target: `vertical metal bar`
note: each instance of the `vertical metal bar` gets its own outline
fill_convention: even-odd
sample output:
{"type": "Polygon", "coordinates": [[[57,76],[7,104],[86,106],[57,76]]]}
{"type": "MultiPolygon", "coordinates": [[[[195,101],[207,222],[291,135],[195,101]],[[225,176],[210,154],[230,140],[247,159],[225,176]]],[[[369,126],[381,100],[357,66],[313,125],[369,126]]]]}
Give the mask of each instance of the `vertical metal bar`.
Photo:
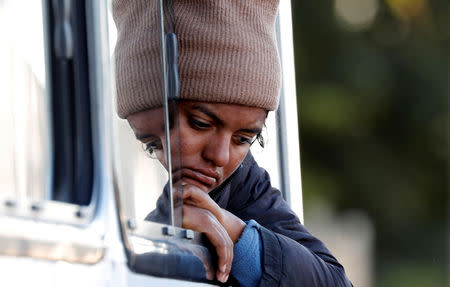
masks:
{"type": "Polygon", "coordinates": [[[277,119],[279,127],[279,132],[278,143],[280,158],[280,179],[282,188],[286,189],[284,194],[293,211],[297,214],[302,222],[304,222],[303,213],[303,204],[301,178],[300,156],[298,126],[295,78],[292,25],[291,6],[290,1],[281,1],[280,4],[277,18],[276,29],[282,73],[282,94],[280,100],[280,108],[277,114],[277,119]]]}
{"type": "Polygon", "coordinates": [[[163,0],[158,0],[159,8],[160,31],[161,53],[161,57],[163,85],[163,95],[164,99],[163,103],[164,113],[164,122],[166,138],[166,156],[168,176],[169,197],[170,205],[170,224],[174,227],[174,212],[173,193],[172,170],[171,154],[170,137],[169,117],[168,96],[168,83],[166,71],[166,48],[164,27],[163,4],[163,0]]]}
{"type": "Polygon", "coordinates": [[[51,76],[51,52],[52,46],[50,30],[51,22],[50,17],[51,17],[49,0],[42,0],[42,10],[43,26],[45,62],[45,97],[46,95],[45,104],[45,110],[47,114],[44,124],[48,127],[48,143],[46,146],[45,154],[46,156],[45,161],[48,163],[45,181],[45,187],[44,200],[51,200],[53,192],[54,173],[52,172],[54,169],[54,156],[53,152],[54,148],[53,135],[53,124],[50,112],[52,108],[51,89],[53,80],[51,76]]]}

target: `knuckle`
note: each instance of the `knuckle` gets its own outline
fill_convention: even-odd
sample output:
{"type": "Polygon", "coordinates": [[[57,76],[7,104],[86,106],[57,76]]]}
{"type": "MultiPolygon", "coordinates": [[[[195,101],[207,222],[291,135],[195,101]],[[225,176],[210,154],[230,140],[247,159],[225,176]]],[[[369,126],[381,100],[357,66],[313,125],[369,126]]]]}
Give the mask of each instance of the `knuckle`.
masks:
{"type": "Polygon", "coordinates": [[[225,250],[225,249],[229,249],[232,248],[232,242],[230,242],[227,240],[220,240],[217,245],[217,247],[218,247],[225,250]]]}
{"type": "Polygon", "coordinates": [[[183,191],[183,198],[187,198],[191,196],[191,192],[192,193],[190,188],[184,188],[183,191]]]}
{"type": "Polygon", "coordinates": [[[201,208],[199,214],[198,219],[200,220],[201,224],[210,226],[208,225],[214,224],[214,221],[213,216],[209,211],[202,209],[201,208]]]}

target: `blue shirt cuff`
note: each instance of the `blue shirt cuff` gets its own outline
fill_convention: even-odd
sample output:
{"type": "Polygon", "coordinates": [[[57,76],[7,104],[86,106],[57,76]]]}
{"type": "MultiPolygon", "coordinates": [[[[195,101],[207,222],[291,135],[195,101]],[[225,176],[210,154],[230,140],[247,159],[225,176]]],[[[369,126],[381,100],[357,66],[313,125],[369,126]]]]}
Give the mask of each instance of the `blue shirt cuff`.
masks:
{"type": "Polygon", "coordinates": [[[239,282],[242,286],[251,287],[258,286],[262,275],[261,260],[262,245],[260,235],[257,229],[259,226],[257,222],[253,220],[249,220],[238,241],[234,246],[234,255],[232,265],[231,273],[239,282]]]}

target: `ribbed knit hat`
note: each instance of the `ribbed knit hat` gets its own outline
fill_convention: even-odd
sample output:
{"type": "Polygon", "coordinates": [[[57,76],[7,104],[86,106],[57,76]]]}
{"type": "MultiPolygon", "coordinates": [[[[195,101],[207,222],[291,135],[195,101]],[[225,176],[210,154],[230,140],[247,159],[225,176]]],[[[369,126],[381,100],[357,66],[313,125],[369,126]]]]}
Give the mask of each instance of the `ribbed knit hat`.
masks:
{"type": "MultiPolygon", "coordinates": [[[[278,107],[280,87],[280,67],[275,34],[275,21],[279,0],[173,0],[174,31],[178,38],[178,65],[180,80],[180,99],[209,102],[237,104],[274,110],[278,107]]],[[[122,119],[129,115],[143,110],[163,106],[162,90],[158,8],[156,0],[114,0],[113,5],[113,15],[118,31],[118,37],[115,50],[117,100],[117,112],[122,119]]]]}

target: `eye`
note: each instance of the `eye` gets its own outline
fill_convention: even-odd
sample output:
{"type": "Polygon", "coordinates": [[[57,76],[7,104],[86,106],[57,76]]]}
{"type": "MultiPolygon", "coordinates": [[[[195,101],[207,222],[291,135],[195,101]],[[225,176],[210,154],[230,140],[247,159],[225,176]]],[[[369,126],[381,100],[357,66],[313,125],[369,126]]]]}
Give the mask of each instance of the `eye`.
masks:
{"type": "Polygon", "coordinates": [[[252,137],[245,136],[241,136],[237,135],[238,136],[235,136],[236,141],[238,145],[240,145],[247,144],[252,145],[255,140],[256,136],[252,137]]]}
{"type": "Polygon", "coordinates": [[[152,158],[156,158],[156,156],[155,152],[159,150],[162,150],[162,144],[160,140],[158,138],[157,140],[153,140],[143,143],[143,147],[147,154],[152,158]]]}
{"type": "Polygon", "coordinates": [[[209,123],[196,119],[192,117],[190,117],[189,120],[190,125],[194,128],[197,129],[205,129],[210,127],[211,125],[209,123]]]}

